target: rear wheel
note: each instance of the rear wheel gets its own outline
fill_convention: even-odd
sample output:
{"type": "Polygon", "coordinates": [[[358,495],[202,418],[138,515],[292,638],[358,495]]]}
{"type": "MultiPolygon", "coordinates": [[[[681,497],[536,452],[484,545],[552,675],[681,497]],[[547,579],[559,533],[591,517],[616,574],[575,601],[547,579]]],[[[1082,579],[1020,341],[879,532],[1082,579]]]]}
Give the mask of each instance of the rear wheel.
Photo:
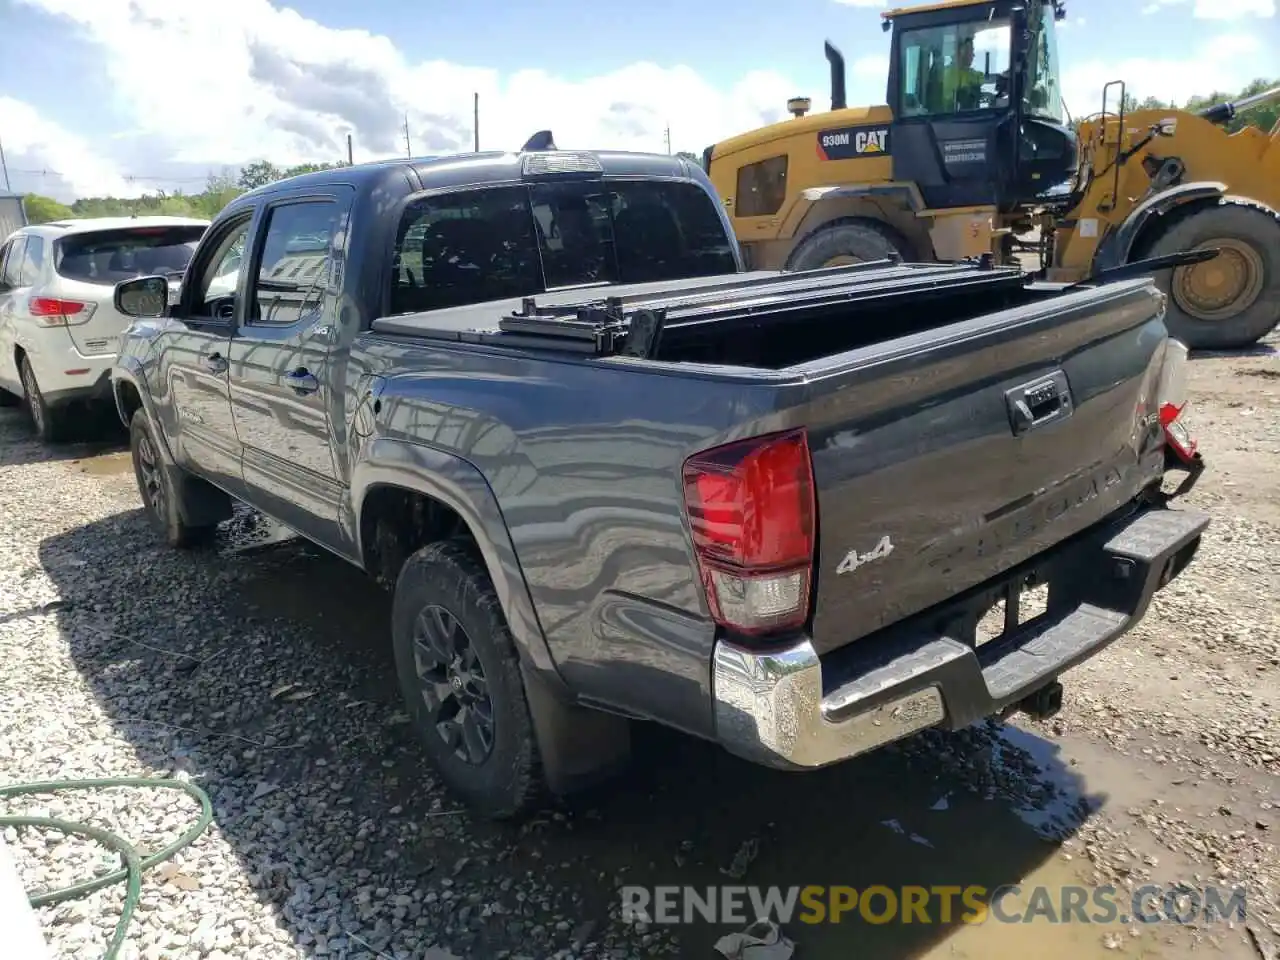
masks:
{"type": "Polygon", "coordinates": [[[1177,223],[1155,241],[1147,255],[1152,257],[1199,249],[1219,248],[1220,254],[1214,260],[1162,272],[1156,282],[1169,296],[1166,324],[1171,334],[1192,348],[1225,349],[1248,347],[1264,336],[1280,322],[1280,215],[1251,204],[1228,201],[1194,213],[1177,223]]]}
{"type": "Polygon", "coordinates": [[[23,403],[27,410],[37,434],[41,440],[47,443],[57,442],[63,439],[66,433],[66,420],[65,411],[49,407],[40,389],[34,372],[27,358],[24,356],[19,359],[19,373],[23,388],[23,403]]]}
{"type": "Polygon", "coordinates": [[[392,628],[397,673],[405,703],[434,765],[447,786],[479,812],[493,818],[513,817],[530,809],[544,793],[542,770],[516,650],[493,585],[482,565],[462,543],[448,541],[431,544],[412,554],[400,572],[394,594],[392,628]]]}
{"type": "Polygon", "coordinates": [[[906,260],[907,256],[896,233],[890,228],[871,219],[839,222],[820,228],[802,241],[793,253],[788,264],[788,270],[799,271],[889,259],[894,256],[906,260]]]}

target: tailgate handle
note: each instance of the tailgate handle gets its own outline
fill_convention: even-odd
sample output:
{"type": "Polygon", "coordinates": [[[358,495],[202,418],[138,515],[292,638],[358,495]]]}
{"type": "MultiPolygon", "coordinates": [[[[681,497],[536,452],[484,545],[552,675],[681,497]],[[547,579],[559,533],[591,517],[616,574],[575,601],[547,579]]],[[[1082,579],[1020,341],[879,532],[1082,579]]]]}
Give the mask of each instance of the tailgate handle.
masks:
{"type": "Polygon", "coordinates": [[[1069,386],[1064,371],[1058,370],[1049,375],[1006,391],[1005,398],[1010,417],[1012,430],[1015,437],[1052,422],[1063,419],[1073,411],[1069,386]]]}

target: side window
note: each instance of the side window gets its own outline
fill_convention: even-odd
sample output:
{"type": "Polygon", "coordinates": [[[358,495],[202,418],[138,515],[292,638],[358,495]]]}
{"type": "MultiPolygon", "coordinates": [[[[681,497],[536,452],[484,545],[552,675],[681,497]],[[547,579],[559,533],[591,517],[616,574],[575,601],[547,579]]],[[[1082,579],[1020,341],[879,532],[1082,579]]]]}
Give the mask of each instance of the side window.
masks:
{"type": "Polygon", "coordinates": [[[9,253],[16,241],[10,241],[0,245],[0,292],[8,288],[3,279],[5,263],[9,253]]]}
{"type": "Polygon", "coordinates": [[[316,317],[321,309],[328,285],[330,264],[335,241],[343,231],[342,208],[332,201],[309,201],[276,206],[270,210],[248,318],[248,324],[264,326],[286,326],[316,317]]]}
{"type": "Polygon", "coordinates": [[[19,236],[12,241],[7,255],[4,259],[3,272],[0,276],[0,285],[7,289],[13,289],[21,286],[22,266],[25,261],[25,245],[28,238],[19,236]]]}
{"type": "Polygon", "coordinates": [[[229,321],[233,318],[240,270],[245,258],[245,244],[251,220],[247,215],[244,220],[237,224],[222,237],[209,260],[204,263],[195,285],[192,306],[196,316],[209,317],[229,321]]]}
{"type": "Polygon", "coordinates": [[[1008,21],[985,21],[974,23],[922,28],[904,32],[899,46],[900,66],[899,94],[903,116],[942,115],[1008,106],[1011,34],[1008,21]]]}
{"type": "Polygon", "coordinates": [[[390,312],[394,314],[443,308],[538,293],[544,286],[538,247],[539,230],[532,215],[526,188],[514,187],[463,191],[419,198],[409,203],[401,219],[394,252],[390,312]]]}
{"type": "Polygon", "coordinates": [[[904,46],[901,68],[902,72],[902,110],[904,114],[910,115],[924,112],[924,75],[922,57],[922,49],[918,44],[904,46]]]}
{"type": "Polygon", "coordinates": [[[771,215],[779,211],[785,200],[788,157],[783,155],[764,160],[741,168],[738,173],[734,215],[740,217],[771,215]]]}
{"type": "Polygon", "coordinates": [[[19,285],[24,287],[35,284],[39,276],[44,260],[44,241],[38,236],[29,236],[26,243],[25,256],[19,270],[19,285]]]}

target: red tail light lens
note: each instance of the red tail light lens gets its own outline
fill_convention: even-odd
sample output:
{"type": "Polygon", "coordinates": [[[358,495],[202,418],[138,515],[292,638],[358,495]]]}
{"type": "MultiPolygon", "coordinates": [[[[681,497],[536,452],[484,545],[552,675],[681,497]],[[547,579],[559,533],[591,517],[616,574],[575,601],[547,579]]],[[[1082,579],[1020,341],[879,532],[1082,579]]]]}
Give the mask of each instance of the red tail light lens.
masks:
{"type": "Polygon", "coordinates": [[[815,500],[810,453],[805,432],[800,430],[728,444],[697,454],[685,463],[683,475],[685,501],[700,572],[712,614],[717,623],[742,633],[757,634],[801,626],[808,616],[815,538],[815,500]]]}
{"type": "Polygon", "coordinates": [[[1185,413],[1188,405],[1187,375],[1189,363],[1188,348],[1179,341],[1170,339],[1166,346],[1158,390],[1159,415],[1166,441],[1183,461],[1189,463],[1194,459],[1198,444],[1190,431],[1185,413]]]}
{"type": "Polygon", "coordinates": [[[77,301],[37,296],[30,299],[28,303],[29,315],[45,326],[69,325],[87,322],[94,309],[93,305],[77,301]]]}

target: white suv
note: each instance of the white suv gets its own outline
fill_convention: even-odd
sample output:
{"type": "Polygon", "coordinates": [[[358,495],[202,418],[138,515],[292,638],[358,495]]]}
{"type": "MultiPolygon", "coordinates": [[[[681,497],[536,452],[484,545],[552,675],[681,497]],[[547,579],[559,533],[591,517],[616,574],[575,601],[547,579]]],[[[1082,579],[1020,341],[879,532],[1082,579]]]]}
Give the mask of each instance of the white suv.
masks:
{"type": "Polygon", "coordinates": [[[65,220],[20,228],[0,246],[0,402],[8,393],[23,399],[41,439],[51,442],[63,436],[78,402],[111,401],[110,371],[122,332],[131,321],[112,307],[115,283],[142,275],[165,274],[179,281],[209,221],[152,215],[148,217],[65,220]]]}

